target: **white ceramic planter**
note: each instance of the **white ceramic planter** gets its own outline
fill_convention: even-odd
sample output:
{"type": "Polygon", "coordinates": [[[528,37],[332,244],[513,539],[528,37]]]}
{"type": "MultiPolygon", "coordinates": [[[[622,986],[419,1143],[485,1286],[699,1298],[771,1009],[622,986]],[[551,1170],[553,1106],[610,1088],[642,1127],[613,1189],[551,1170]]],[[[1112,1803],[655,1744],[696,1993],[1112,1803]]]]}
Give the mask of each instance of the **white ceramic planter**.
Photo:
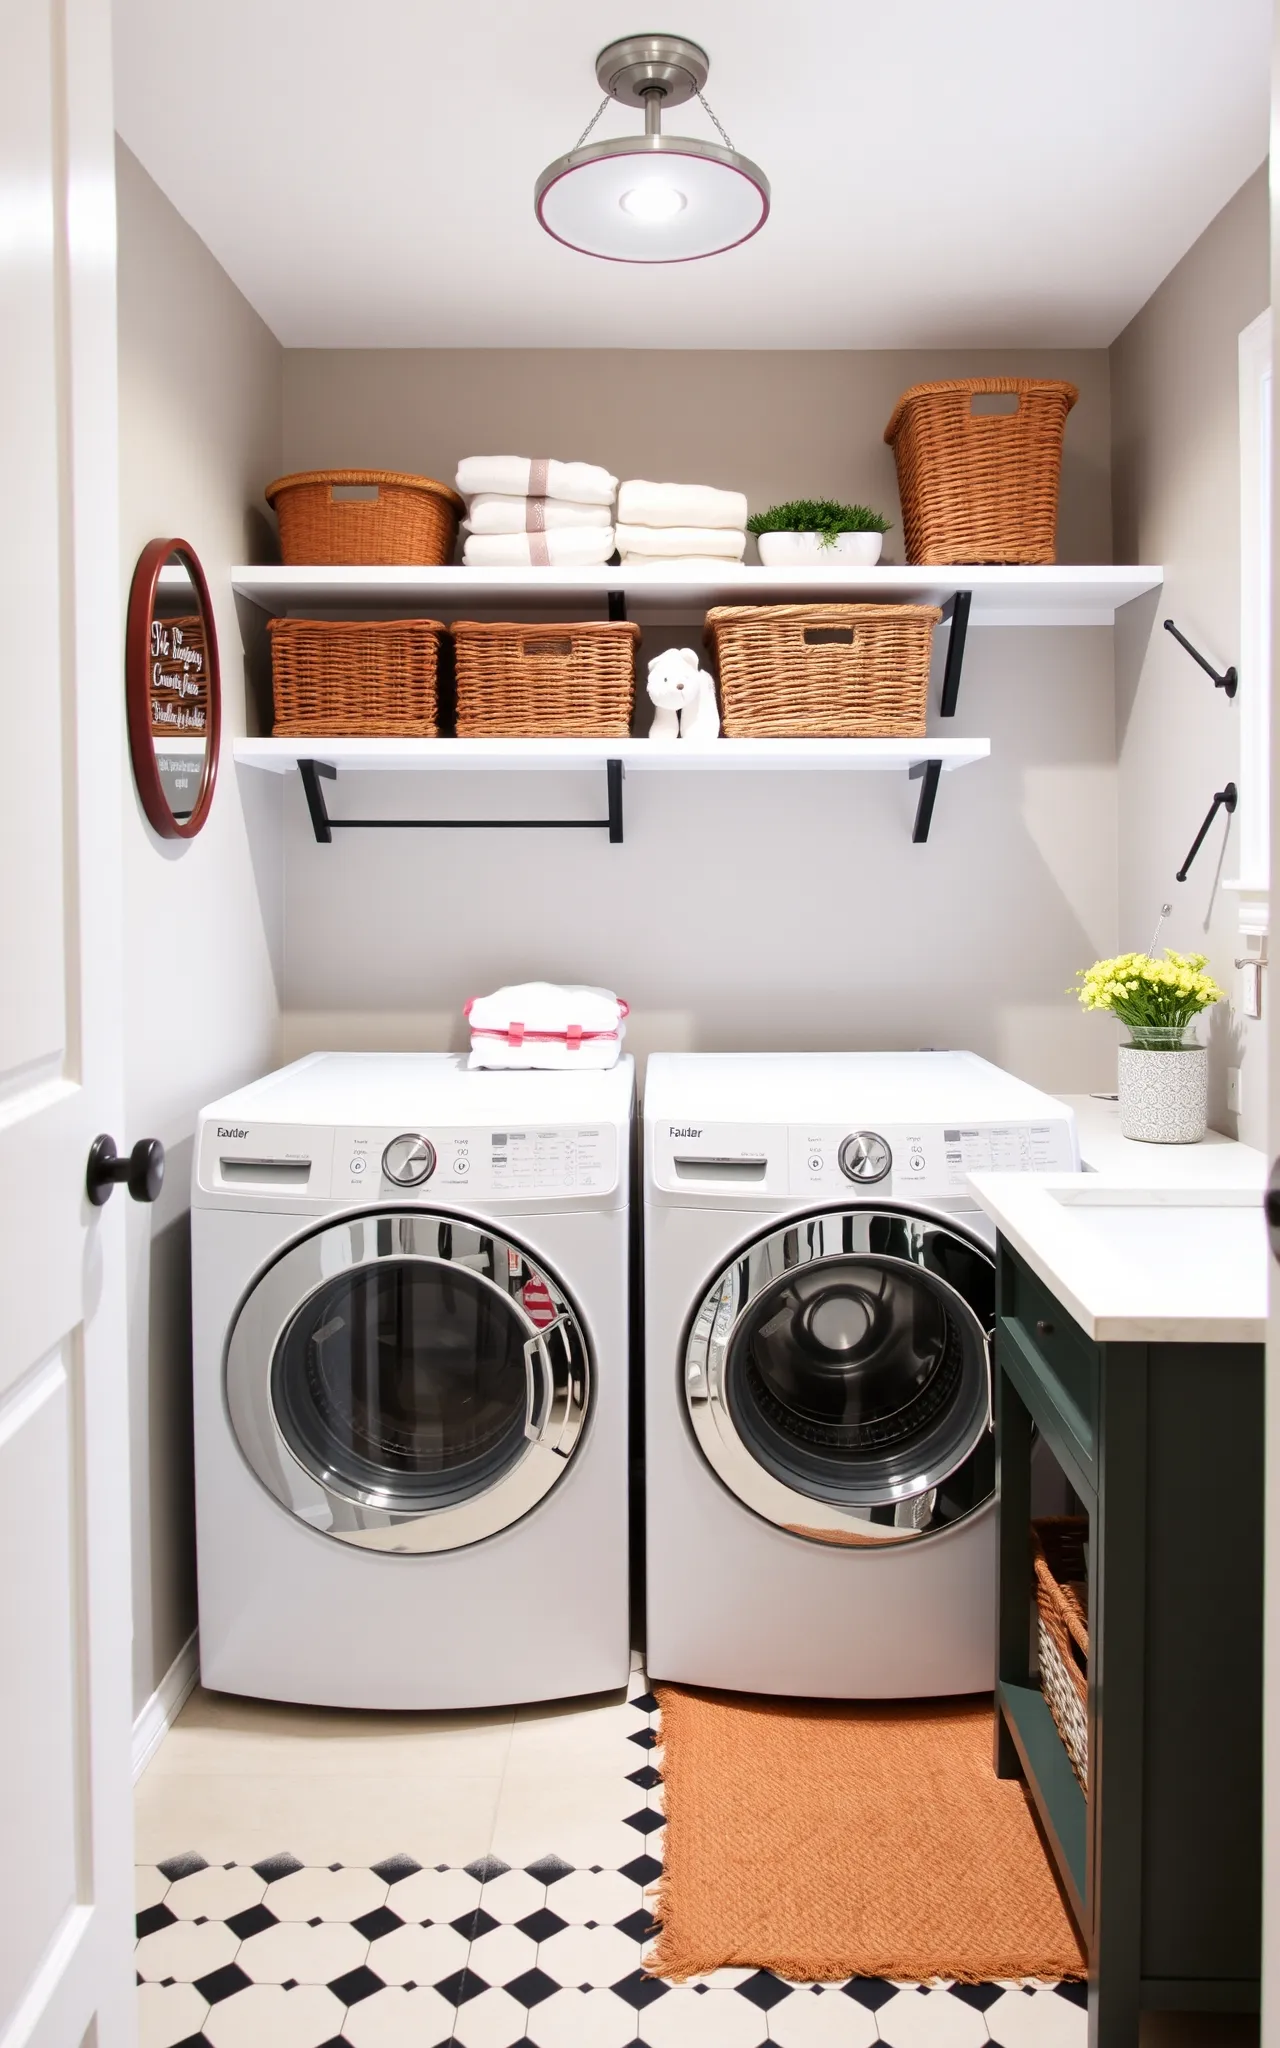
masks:
{"type": "Polygon", "coordinates": [[[833,568],[870,567],[879,561],[883,543],[883,534],[867,532],[850,532],[837,535],[832,546],[824,546],[820,535],[810,533],[777,531],[758,534],[757,541],[761,564],[768,567],[829,567],[833,568]]]}
{"type": "Polygon", "coordinates": [[[1144,1142],[1175,1144],[1197,1143],[1204,1137],[1207,1124],[1207,1049],[1200,1044],[1177,1050],[1153,1050],[1131,1046],[1119,1047],[1118,1086],[1120,1126],[1123,1137],[1144,1142]]]}

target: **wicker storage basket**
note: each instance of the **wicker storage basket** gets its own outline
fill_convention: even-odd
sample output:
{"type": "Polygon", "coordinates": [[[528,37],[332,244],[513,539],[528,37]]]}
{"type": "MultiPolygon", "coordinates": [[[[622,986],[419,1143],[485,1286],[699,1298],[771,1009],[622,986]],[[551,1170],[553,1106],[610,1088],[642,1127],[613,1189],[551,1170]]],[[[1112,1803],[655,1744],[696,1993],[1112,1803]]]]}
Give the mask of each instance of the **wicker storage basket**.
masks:
{"type": "Polygon", "coordinates": [[[1088,1600],[1086,1547],[1089,1525],[1083,1516],[1035,1520],[1030,1531],[1036,1586],[1037,1634],[1041,1687],[1079,1783],[1087,1790],[1088,1768],[1087,1696],[1088,1692],[1088,1600]]]}
{"type": "Polygon", "coordinates": [[[909,563],[1044,564],[1055,560],[1060,463],[1066,415],[1078,398],[1077,388],[1067,382],[1005,378],[974,378],[914,386],[899,399],[884,434],[896,459],[906,555],[909,563]],[[1015,411],[985,413],[972,410],[976,394],[1012,394],[1018,399],[1015,411]]]}
{"type": "Polygon", "coordinates": [[[726,737],[918,737],[925,733],[932,632],[942,613],[932,606],[820,605],[717,607],[707,613],[706,628],[715,645],[726,737]]]}
{"type": "Polygon", "coordinates": [[[629,734],[634,703],[636,651],[640,626],[627,622],[531,624],[456,621],[451,628],[456,650],[456,730],[459,737],[624,737],[629,734]]]}
{"type": "Polygon", "coordinates": [[[437,736],[437,679],[439,648],[445,626],[434,620],[327,622],[298,619],[272,619],[267,627],[271,635],[274,705],[273,732],[278,736],[437,736]]]}
{"type": "Polygon", "coordinates": [[[451,562],[463,500],[447,485],[425,477],[374,470],[335,470],[293,474],[269,484],[264,495],[277,514],[282,559],[285,565],[384,565],[441,566],[451,562]],[[374,496],[348,499],[335,494],[353,487],[374,490],[374,496]]]}

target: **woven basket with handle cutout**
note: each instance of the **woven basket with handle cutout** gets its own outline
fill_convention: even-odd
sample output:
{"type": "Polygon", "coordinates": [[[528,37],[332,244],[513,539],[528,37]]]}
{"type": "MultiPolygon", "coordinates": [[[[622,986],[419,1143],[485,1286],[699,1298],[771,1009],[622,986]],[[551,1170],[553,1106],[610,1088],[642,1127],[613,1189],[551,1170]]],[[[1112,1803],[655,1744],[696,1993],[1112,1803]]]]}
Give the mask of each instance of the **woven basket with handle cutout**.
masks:
{"type": "Polygon", "coordinates": [[[444,624],[433,620],[335,622],[298,619],[272,619],[267,627],[271,636],[275,736],[438,736],[438,661],[444,624]]]}
{"type": "Polygon", "coordinates": [[[1055,561],[1060,469],[1066,416],[1078,397],[1077,387],[1064,381],[1005,378],[973,378],[913,386],[899,399],[884,434],[896,460],[906,556],[908,563],[1045,564],[1055,561]],[[995,411],[998,402],[1012,398],[1012,407],[995,411]]]}
{"type": "Polygon", "coordinates": [[[264,493],[277,515],[282,560],[285,565],[444,566],[451,561],[464,501],[450,486],[427,477],[386,471],[354,469],[299,473],[276,479],[264,493]]]}
{"type": "Polygon", "coordinates": [[[712,607],[705,624],[715,646],[725,735],[731,737],[919,737],[925,733],[932,633],[942,614],[935,606],[803,605],[712,607]]]}
{"type": "Polygon", "coordinates": [[[451,628],[456,652],[457,730],[458,737],[624,737],[629,734],[634,704],[636,650],[640,637],[640,626],[630,622],[530,624],[456,621],[451,628]]]}

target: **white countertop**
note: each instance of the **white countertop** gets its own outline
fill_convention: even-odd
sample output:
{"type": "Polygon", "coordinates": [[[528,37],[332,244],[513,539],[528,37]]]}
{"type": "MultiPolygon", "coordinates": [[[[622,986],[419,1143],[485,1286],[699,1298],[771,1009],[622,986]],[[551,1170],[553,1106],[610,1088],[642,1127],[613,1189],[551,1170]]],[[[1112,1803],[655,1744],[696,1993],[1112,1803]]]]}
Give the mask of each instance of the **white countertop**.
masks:
{"type": "Polygon", "coordinates": [[[1068,1096],[1079,1126],[1083,1175],[977,1173],[970,1178],[976,1199],[1013,1246],[1091,1337],[1104,1342],[1260,1342],[1266,1335],[1269,1260],[1261,1201],[1267,1175],[1266,1155],[1212,1131],[1196,1146],[1147,1145],[1121,1137],[1116,1103],[1068,1096]]]}

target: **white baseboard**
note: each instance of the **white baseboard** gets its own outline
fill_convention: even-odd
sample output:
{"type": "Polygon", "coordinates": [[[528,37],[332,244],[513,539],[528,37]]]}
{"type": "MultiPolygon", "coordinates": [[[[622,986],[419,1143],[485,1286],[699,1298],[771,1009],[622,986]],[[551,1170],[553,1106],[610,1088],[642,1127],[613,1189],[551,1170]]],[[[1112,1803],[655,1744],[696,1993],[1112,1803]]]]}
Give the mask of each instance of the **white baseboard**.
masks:
{"type": "Polygon", "coordinates": [[[134,1721],[132,1737],[132,1763],[134,1781],[138,1779],[195,1686],[199,1673],[198,1632],[194,1630],[167,1671],[163,1678],[134,1721]]]}

